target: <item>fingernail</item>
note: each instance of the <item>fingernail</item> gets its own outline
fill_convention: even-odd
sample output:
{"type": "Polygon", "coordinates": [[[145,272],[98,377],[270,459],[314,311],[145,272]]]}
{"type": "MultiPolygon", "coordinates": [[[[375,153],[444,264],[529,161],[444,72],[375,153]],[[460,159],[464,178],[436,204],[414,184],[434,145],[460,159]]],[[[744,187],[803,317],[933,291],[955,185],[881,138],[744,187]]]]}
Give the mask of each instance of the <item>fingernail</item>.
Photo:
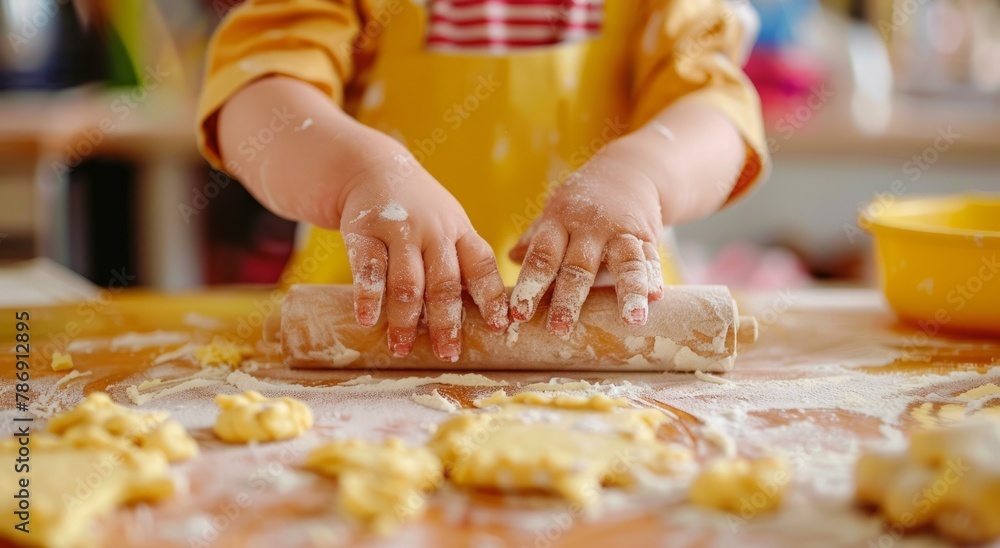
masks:
{"type": "Polygon", "coordinates": [[[509,325],[510,321],[506,314],[505,315],[494,318],[492,322],[489,324],[491,329],[497,332],[501,332],[505,330],[509,325]]]}
{"type": "Polygon", "coordinates": [[[550,329],[552,333],[558,336],[563,336],[568,334],[570,330],[570,325],[567,323],[558,322],[554,322],[550,324],[550,329]]]}
{"type": "Polygon", "coordinates": [[[515,306],[511,308],[511,316],[514,321],[519,322],[523,322],[528,320],[527,312],[520,307],[515,306]]]}
{"type": "Polygon", "coordinates": [[[412,343],[397,342],[397,343],[390,343],[390,349],[394,357],[401,358],[407,356],[412,350],[412,343]]]}
{"type": "Polygon", "coordinates": [[[442,360],[454,363],[458,360],[460,353],[460,344],[446,344],[438,347],[437,357],[442,360]]]}
{"type": "Polygon", "coordinates": [[[571,328],[571,314],[569,310],[564,308],[555,308],[550,311],[549,328],[552,333],[560,336],[568,334],[571,328]]]}
{"type": "Polygon", "coordinates": [[[376,319],[370,311],[363,310],[358,312],[357,316],[357,320],[360,325],[364,327],[372,327],[376,324],[376,319]]]}
{"type": "Polygon", "coordinates": [[[639,308],[632,311],[630,315],[630,318],[633,324],[640,325],[645,324],[647,317],[647,310],[644,308],[639,308]]]}

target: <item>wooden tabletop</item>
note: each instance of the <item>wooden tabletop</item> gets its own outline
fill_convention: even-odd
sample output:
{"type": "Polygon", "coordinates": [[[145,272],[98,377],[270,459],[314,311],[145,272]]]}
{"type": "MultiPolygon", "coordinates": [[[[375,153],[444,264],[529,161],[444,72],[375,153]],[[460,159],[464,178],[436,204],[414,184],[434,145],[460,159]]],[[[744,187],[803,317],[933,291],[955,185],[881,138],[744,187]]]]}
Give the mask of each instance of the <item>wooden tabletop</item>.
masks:
{"type": "MultiPolygon", "coordinates": [[[[149,379],[180,379],[200,371],[190,359],[153,361],[166,352],[225,333],[239,337],[260,351],[236,376],[221,372],[210,384],[150,400],[142,408],[167,410],[190,430],[201,446],[202,456],[173,466],[186,488],[165,503],[121,509],[97,524],[94,537],[101,545],[186,546],[320,546],[344,544],[454,546],[661,545],[665,546],[762,545],[881,546],[934,545],[938,540],[928,534],[899,537],[850,503],[854,462],[863,449],[903,445],[907,431],[922,425],[961,421],[978,414],[1000,416],[1000,397],[971,398],[962,394],[991,383],[1000,385],[1000,341],[941,338],[897,322],[874,290],[810,289],[738,295],[741,314],[755,315],[763,328],[757,345],[740,348],[736,369],[724,376],[728,383],[707,382],[689,374],[588,373],[571,377],[606,384],[598,390],[672,412],[680,418],[662,436],[692,447],[702,462],[721,455],[731,443],[742,456],[784,455],[794,474],[784,509],[773,515],[760,515],[750,507],[741,515],[724,515],[684,504],[683,480],[631,491],[607,489],[597,510],[583,514],[545,498],[474,495],[448,489],[433,496],[428,516],[387,538],[360,538],[336,511],[335,484],[301,469],[306,453],[324,439],[358,437],[377,440],[392,434],[414,444],[426,440],[432,427],[450,415],[414,404],[409,396],[436,389],[465,403],[496,388],[429,384],[403,391],[367,391],[324,388],[358,376],[356,372],[290,371],[283,367],[275,350],[260,342],[260,320],[275,309],[279,295],[269,290],[234,290],[171,296],[140,292],[106,293],[82,304],[31,308],[33,410],[41,419],[72,406],[89,392],[107,391],[117,402],[132,406],[125,389],[149,379]],[[247,379],[264,384],[266,395],[290,395],[308,403],[317,418],[315,427],[298,441],[234,447],[216,440],[210,430],[217,411],[211,399],[218,393],[238,393],[247,379]],[[66,374],[51,371],[45,357],[70,345],[79,377],[55,383],[66,374]]],[[[551,374],[491,372],[488,378],[509,383],[509,393],[525,383],[551,381],[551,374]]],[[[7,356],[13,351],[15,309],[0,309],[0,347],[7,356]]],[[[13,378],[5,373],[0,389],[6,408],[0,411],[5,435],[12,433],[13,378]]],[[[377,371],[375,378],[394,378],[416,374],[377,371]]]]}

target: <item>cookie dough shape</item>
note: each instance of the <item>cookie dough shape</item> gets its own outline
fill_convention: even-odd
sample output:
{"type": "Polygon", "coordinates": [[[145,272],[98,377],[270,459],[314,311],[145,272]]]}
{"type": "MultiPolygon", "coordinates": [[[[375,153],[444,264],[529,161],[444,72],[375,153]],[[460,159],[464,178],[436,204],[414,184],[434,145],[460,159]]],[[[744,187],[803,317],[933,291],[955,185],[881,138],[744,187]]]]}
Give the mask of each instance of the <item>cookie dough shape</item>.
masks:
{"type": "Polygon", "coordinates": [[[137,412],[113,403],[105,393],[94,393],[71,410],[53,417],[46,426],[47,432],[32,432],[29,436],[9,438],[0,442],[0,457],[13,464],[0,468],[0,488],[12,495],[25,488],[29,495],[28,534],[14,528],[26,518],[16,513],[21,510],[21,499],[6,496],[0,503],[0,534],[17,544],[59,547],[80,545],[88,535],[88,529],[93,519],[106,514],[123,504],[157,501],[173,494],[176,486],[169,474],[169,461],[189,458],[198,452],[198,446],[179,423],[169,420],[165,414],[137,412]],[[15,469],[15,458],[22,458],[26,468],[15,469]]]}
{"type": "Polygon", "coordinates": [[[755,460],[739,459],[719,459],[709,463],[692,484],[689,495],[691,502],[698,505],[740,515],[744,519],[749,519],[759,513],[771,512],[780,506],[791,479],[791,474],[786,461],[776,458],[764,458],[755,460]]]}
{"type": "Polygon", "coordinates": [[[510,396],[500,392],[476,403],[477,407],[487,407],[487,413],[466,413],[441,424],[428,445],[442,461],[452,483],[462,487],[502,491],[558,495],[581,507],[589,507],[597,504],[602,486],[633,486],[643,474],[672,475],[690,468],[692,456],[687,448],[657,440],[657,429],[672,419],[658,410],[632,408],[625,399],[613,399],[606,396],[553,396],[531,392],[510,396]]]}
{"type": "Polygon", "coordinates": [[[931,525],[941,534],[956,542],[983,543],[1000,537],[1000,467],[1000,421],[984,421],[965,423],[944,428],[921,430],[913,434],[908,450],[894,453],[869,453],[862,456],[857,464],[855,481],[856,499],[860,504],[877,508],[885,520],[895,526],[910,529],[931,525]]]}
{"type": "Polygon", "coordinates": [[[299,436],[313,425],[313,417],[310,408],[300,401],[287,397],[273,399],[267,398],[254,391],[248,391],[241,395],[218,395],[215,400],[221,410],[213,429],[216,435],[224,441],[231,443],[265,442],[291,439],[299,436]]]}
{"type": "Polygon", "coordinates": [[[442,483],[442,466],[440,460],[426,448],[408,446],[398,439],[390,438],[380,444],[361,440],[329,442],[313,450],[307,458],[306,468],[339,480],[338,504],[340,511],[359,521],[367,530],[380,534],[392,532],[405,522],[417,519],[425,512],[427,495],[442,483]]]}
{"type": "MultiPolygon", "coordinates": [[[[88,529],[94,518],[108,514],[120,505],[141,502],[154,502],[174,494],[174,483],[167,473],[168,463],[162,455],[154,451],[117,452],[105,450],[71,448],[60,444],[32,447],[30,459],[30,521],[27,534],[14,528],[23,519],[17,515],[19,499],[11,497],[21,489],[19,481],[26,476],[15,473],[13,465],[0,468],[0,489],[9,494],[0,501],[0,535],[19,545],[45,546],[57,548],[78,545],[89,536],[88,529]]],[[[7,461],[13,463],[16,455],[8,446],[0,454],[7,461]]]]}
{"type": "Polygon", "coordinates": [[[168,418],[168,414],[160,412],[143,412],[135,411],[114,403],[106,393],[93,393],[73,409],[51,418],[46,427],[48,432],[60,438],[63,443],[71,447],[123,452],[139,448],[159,452],[170,462],[188,459],[198,454],[198,445],[181,424],[168,418]]]}

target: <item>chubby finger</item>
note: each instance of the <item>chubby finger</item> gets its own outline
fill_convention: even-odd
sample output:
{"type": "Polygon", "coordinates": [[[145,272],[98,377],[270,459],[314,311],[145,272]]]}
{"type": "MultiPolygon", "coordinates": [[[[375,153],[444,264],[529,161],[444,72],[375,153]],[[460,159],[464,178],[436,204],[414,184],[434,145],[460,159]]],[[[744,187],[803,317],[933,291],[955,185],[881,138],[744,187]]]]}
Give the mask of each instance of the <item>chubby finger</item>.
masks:
{"type": "Polygon", "coordinates": [[[385,244],[379,239],[355,233],[344,235],[353,279],[354,297],[354,308],[357,321],[363,326],[368,327],[374,326],[377,322],[380,314],[383,296],[385,291],[388,254],[385,244]]]}
{"type": "Polygon", "coordinates": [[[531,223],[526,230],[522,233],[514,247],[509,251],[508,256],[510,259],[518,263],[522,263],[527,252],[529,245],[535,234],[537,234],[539,225],[536,218],[536,221],[531,223]]]}
{"type": "Polygon", "coordinates": [[[542,224],[532,240],[527,252],[514,289],[511,296],[510,308],[512,319],[517,322],[527,321],[533,316],[542,297],[555,278],[563,259],[568,238],[566,231],[559,225],[553,222],[547,222],[542,224]]]}
{"type": "Polygon", "coordinates": [[[461,352],[462,290],[459,265],[454,244],[447,243],[425,250],[424,259],[426,276],[425,289],[425,310],[432,347],[436,356],[443,361],[453,362],[457,361],[461,352]]]}
{"type": "Polygon", "coordinates": [[[624,234],[610,240],[605,249],[605,263],[614,279],[621,319],[628,325],[645,325],[648,313],[648,290],[649,278],[647,262],[640,240],[631,234],[624,234]]]}
{"type": "Polygon", "coordinates": [[[386,293],[387,300],[386,309],[388,324],[387,338],[390,351],[395,357],[403,357],[411,352],[416,338],[419,319],[423,304],[424,282],[424,268],[422,254],[417,246],[406,242],[393,242],[389,248],[388,279],[386,293]]]}
{"type": "Polygon", "coordinates": [[[478,307],[488,326],[495,331],[503,331],[509,325],[507,297],[503,282],[498,270],[496,258],[491,247],[475,232],[471,231],[457,241],[456,251],[462,279],[468,292],[478,307]]]}
{"type": "Polygon", "coordinates": [[[664,287],[662,266],[656,245],[650,242],[643,242],[642,246],[646,261],[649,278],[648,287],[648,295],[649,301],[654,302],[660,300],[663,296],[664,287]]]}
{"type": "Polygon", "coordinates": [[[547,326],[550,332],[558,336],[566,336],[571,332],[579,318],[582,307],[592,286],[601,263],[602,253],[605,243],[603,239],[574,234],[570,239],[565,256],[555,281],[552,299],[547,318],[547,326]]]}

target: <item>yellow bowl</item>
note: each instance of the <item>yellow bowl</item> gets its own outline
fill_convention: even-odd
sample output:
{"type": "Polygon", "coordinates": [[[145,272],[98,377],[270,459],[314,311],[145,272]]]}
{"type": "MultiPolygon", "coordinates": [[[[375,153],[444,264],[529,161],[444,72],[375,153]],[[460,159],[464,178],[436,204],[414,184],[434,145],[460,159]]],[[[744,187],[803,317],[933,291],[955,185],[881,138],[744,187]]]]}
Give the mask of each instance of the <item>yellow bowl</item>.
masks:
{"type": "Polygon", "coordinates": [[[901,318],[915,323],[929,336],[944,331],[1000,335],[1000,194],[971,194],[967,195],[899,199],[883,196],[871,202],[859,216],[859,224],[874,236],[880,283],[889,303],[901,318]]]}

